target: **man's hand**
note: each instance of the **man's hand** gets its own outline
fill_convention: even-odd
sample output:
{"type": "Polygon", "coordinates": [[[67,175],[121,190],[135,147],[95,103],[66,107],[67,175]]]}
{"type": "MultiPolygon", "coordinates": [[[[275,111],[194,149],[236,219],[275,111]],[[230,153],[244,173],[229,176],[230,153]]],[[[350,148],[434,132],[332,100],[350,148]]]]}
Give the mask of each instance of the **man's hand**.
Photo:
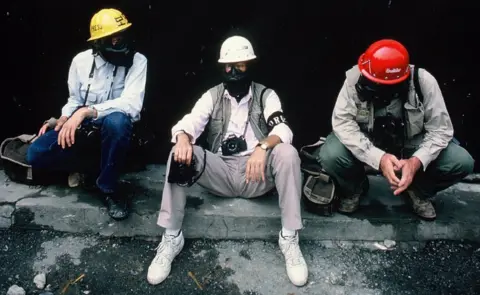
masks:
{"type": "Polygon", "coordinates": [[[259,147],[257,147],[251,155],[247,162],[246,169],[246,183],[249,183],[251,181],[265,181],[265,174],[266,156],[267,152],[259,147]]]}
{"type": "MultiPolygon", "coordinates": [[[[61,116],[56,122],[55,131],[59,131],[67,120],[68,120],[68,117],[64,116],[61,116]]],[[[47,122],[41,127],[38,133],[38,136],[45,134],[48,129],[50,124],[47,122]]]]}
{"type": "Polygon", "coordinates": [[[407,160],[402,160],[400,161],[401,165],[401,170],[402,176],[400,182],[395,186],[391,186],[394,190],[394,195],[398,195],[405,191],[410,185],[412,182],[417,171],[421,168],[422,164],[420,160],[415,157],[413,157],[407,160]]]}
{"type": "Polygon", "coordinates": [[[61,129],[58,138],[58,144],[62,146],[64,150],[66,146],[70,147],[74,144],[75,140],[75,132],[78,127],[89,114],[90,110],[85,107],[78,110],[60,127],[61,129]]]}
{"type": "Polygon", "coordinates": [[[175,146],[174,153],[174,161],[180,163],[190,165],[192,160],[193,148],[190,139],[189,135],[185,133],[181,133],[177,135],[177,142],[175,146]]]}
{"type": "Polygon", "coordinates": [[[394,155],[386,153],[382,156],[380,163],[380,168],[384,176],[388,181],[392,187],[395,187],[399,185],[400,181],[395,172],[395,171],[399,171],[402,167],[402,164],[394,155]]]}
{"type": "Polygon", "coordinates": [[[61,116],[57,121],[56,125],[54,130],[56,131],[60,131],[64,124],[67,122],[68,118],[69,117],[63,116],[61,116]]]}

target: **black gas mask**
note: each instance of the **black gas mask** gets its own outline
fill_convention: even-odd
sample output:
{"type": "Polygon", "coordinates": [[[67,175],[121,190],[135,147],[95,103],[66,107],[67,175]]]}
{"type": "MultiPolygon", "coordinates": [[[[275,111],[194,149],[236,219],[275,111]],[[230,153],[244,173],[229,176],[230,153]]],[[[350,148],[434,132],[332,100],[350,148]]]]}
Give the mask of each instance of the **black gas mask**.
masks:
{"type": "Polygon", "coordinates": [[[135,53],[131,36],[127,31],[124,31],[111,36],[96,40],[92,41],[92,46],[94,54],[97,53],[106,61],[116,66],[132,67],[133,61],[133,57],[135,53]]]}
{"type": "Polygon", "coordinates": [[[246,95],[247,95],[249,91],[249,87],[251,86],[252,79],[250,73],[252,71],[245,67],[245,69],[239,69],[233,64],[228,64],[222,70],[223,74],[224,84],[225,89],[228,90],[229,94],[234,97],[238,100],[242,99],[246,95]]]}
{"type": "Polygon", "coordinates": [[[408,79],[404,81],[397,84],[389,85],[380,84],[372,81],[365,77],[366,76],[361,75],[358,81],[355,86],[358,96],[361,101],[367,101],[372,102],[376,105],[385,106],[389,104],[392,100],[400,98],[405,99],[407,98],[409,90],[409,81],[408,79]]]}

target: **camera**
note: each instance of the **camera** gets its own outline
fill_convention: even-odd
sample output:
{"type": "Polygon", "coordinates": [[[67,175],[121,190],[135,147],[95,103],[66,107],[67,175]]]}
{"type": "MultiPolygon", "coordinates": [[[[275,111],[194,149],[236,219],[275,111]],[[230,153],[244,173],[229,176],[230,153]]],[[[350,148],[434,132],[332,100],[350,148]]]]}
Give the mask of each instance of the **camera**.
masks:
{"type": "Polygon", "coordinates": [[[192,157],[190,165],[185,164],[174,161],[174,153],[171,154],[170,168],[168,176],[168,183],[175,183],[181,186],[191,186],[195,182],[196,170],[196,162],[194,157],[192,157]]]}
{"type": "Polygon", "coordinates": [[[85,138],[93,138],[99,135],[100,128],[91,123],[89,124],[80,125],[77,129],[76,133],[81,136],[85,138]]]}
{"type": "Polygon", "coordinates": [[[401,119],[393,117],[389,112],[387,116],[383,116],[375,118],[374,126],[373,131],[373,136],[375,145],[380,147],[388,151],[394,151],[402,147],[405,139],[405,124],[401,119]]]}
{"type": "Polygon", "coordinates": [[[91,123],[81,124],[76,130],[75,133],[75,144],[76,148],[82,151],[87,154],[94,152],[99,152],[99,147],[101,143],[101,133],[99,127],[91,123]]]}
{"type": "Polygon", "coordinates": [[[223,141],[221,146],[222,150],[222,154],[225,156],[228,156],[236,154],[247,150],[247,144],[243,136],[241,137],[237,137],[237,136],[233,134],[223,141]]]}

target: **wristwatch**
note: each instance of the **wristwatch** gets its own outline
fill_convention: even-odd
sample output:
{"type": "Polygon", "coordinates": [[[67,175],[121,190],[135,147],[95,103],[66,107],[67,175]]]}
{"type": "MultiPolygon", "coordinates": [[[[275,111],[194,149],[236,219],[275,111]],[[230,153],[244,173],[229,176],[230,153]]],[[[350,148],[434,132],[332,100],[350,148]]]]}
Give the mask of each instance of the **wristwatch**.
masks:
{"type": "Polygon", "coordinates": [[[267,151],[269,147],[268,147],[267,143],[263,142],[261,142],[256,145],[258,146],[262,149],[266,151],[267,151]]]}

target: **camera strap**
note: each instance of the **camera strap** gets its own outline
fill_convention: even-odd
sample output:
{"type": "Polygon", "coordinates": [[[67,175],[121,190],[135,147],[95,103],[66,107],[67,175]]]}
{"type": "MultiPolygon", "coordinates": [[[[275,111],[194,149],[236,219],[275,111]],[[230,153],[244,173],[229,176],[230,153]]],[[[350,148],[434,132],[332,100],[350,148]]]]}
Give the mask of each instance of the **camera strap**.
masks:
{"type": "Polygon", "coordinates": [[[184,182],[177,182],[178,185],[182,187],[190,187],[198,181],[203,174],[206,168],[206,159],[207,155],[206,153],[206,149],[202,148],[204,152],[203,168],[199,171],[201,172],[196,176],[194,176],[190,179],[184,182]]]}
{"type": "MultiPolygon", "coordinates": [[[[81,108],[86,106],[90,89],[94,75],[95,66],[96,66],[95,60],[95,56],[94,55],[92,65],[89,74],[88,83],[83,104],[83,105],[78,107],[75,111],[75,112],[79,110],[81,108]]],[[[117,72],[117,66],[114,66],[114,67],[111,84],[110,83],[110,88],[108,94],[107,99],[110,97],[112,88],[113,88],[113,82],[116,76],[117,72]]],[[[77,129],[81,129],[83,125],[81,124],[80,124],[77,129]]]]}
{"type": "MultiPolygon", "coordinates": [[[[82,107],[86,106],[87,101],[91,85],[93,77],[94,77],[94,72],[96,64],[95,61],[95,57],[94,55],[92,66],[89,74],[89,78],[86,92],[84,100],[83,105],[82,107]]],[[[113,88],[113,83],[116,76],[118,67],[116,66],[114,66],[113,75],[112,74],[112,79],[107,97],[107,99],[110,97],[112,88],[113,88]]]]}
{"type": "Polygon", "coordinates": [[[245,138],[248,126],[250,121],[251,115],[251,111],[253,106],[254,100],[253,95],[250,99],[249,103],[249,107],[247,119],[243,133],[242,137],[245,138]]]}

